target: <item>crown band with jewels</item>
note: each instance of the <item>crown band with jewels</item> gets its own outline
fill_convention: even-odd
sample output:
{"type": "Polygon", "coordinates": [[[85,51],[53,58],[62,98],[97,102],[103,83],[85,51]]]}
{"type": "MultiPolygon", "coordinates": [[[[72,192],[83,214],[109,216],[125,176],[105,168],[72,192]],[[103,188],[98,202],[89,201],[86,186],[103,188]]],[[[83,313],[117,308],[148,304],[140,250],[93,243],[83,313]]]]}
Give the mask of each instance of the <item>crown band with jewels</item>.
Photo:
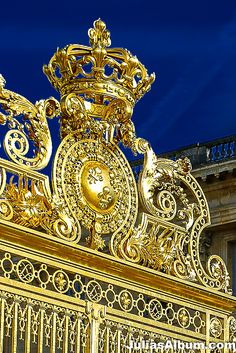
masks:
{"type": "Polygon", "coordinates": [[[106,28],[105,23],[100,20],[94,21],[94,28],[89,29],[88,33],[90,40],[91,47],[80,45],[70,45],[58,50],[51,59],[48,65],[44,67],[44,72],[54,87],[60,92],[61,96],[66,96],[72,93],[79,95],[84,99],[96,106],[96,111],[115,99],[120,99],[126,102],[131,107],[149,90],[155,78],[155,74],[148,75],[146,68],[138,61],[137,57],[132,55],[128,50],[120,48],[108,48],[111,44],[110,33],[106,28]]]}

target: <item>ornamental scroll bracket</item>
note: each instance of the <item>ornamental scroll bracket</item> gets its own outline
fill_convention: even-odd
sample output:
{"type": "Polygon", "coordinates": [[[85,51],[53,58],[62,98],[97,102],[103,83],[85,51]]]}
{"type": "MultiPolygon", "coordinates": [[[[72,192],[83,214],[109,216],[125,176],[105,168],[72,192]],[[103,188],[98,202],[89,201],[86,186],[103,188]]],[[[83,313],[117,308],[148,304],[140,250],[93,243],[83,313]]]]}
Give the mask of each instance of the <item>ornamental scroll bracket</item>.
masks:
{"type": "Polygon", "coordinates": [[[144,154],[144,161],[143,168],[139,176],[138,186],[139,196],[143,210],[140,223],[132,228],[124,237],[113,236],[111,242],[111,251],[114,255],[136,263],[150,267],[186,280],[199,282],[205,286],[231,293],[229,286],[229,275],[225,264],[222,258],[216,255],[210,256],[204,269],[200,257],[200,244],[202,232],[210,223],[210,214],[206,198],[200,186],[191,173],[191,164],[188,158],[174,161],[157,157],[148,142],[142,139],[136,139],[136,143],[138,152],[144,154]]]}
{"type": "Polygon", "coordinates": [[[5,150],[11,161],[0,159],[0,221],[13,222],[27,228],[35,228],[47,233],[49,238],[60,237],[63,241],[90,247],[95,250],[104,250],[121,259],[155,269],[188,281],[198,282],[207,287],[229,293],[229,276],[223,260],[218,256],[211,256],[205,268],[201,263],[199,246],[202,231],[211,223],[207,201],[199,185],[191,173],[191,165],[188,159],[173,161],[157,157],[148,142],[136,136],[135,127],[131,119],[134,105],[150,88],[155,78],[154,74],[149,75],[144,65],[125,48],[110,48],[111,43],[110,34],[104,22],[99,19],[89,31],[90,46],[78,45],[70,45],[56,51],[48,65],[44,66],[44,72],[51,83],[60,94],[60,102],[52,98],[41,100],[34,105],[25,98],[15,93],[5,89],[5,79],[0,75],[0,103],[4,113],[0,113],[0,124],[9,127],[4,140],[5,150]],[[52,142],[47,120],[59,115],[61,142],[56,152],[53,164],[51,187],[48,177],[38,172],[48,164],[52,150],[52,142]],[[120,147],[121,144],[136,153],[144,155],[144,165],[137,185],[130,165],[120,147]],[[33,145],[33,156],[28,154],[33,145]]]}
{"type": "Polygon", "coordinates": [[[6,82],[2,75],[0,77],[0,106],[6,113],[0,113],[0,125],[7,125],[10,130],[6,134],[4,140],[4,148],[9,158],[18,165],[24,165],[33,170],[41,170],[47,165],[50,159],[52,151],[52,144],[50,132],[47,121],[47,118],[52,118],[60,114],[60,104],[56,99],[52,97],[48,99],[39,101],[34,105],[24,97],[14,92],[8,90],[4,88],[6,82]],[[33,157],[27,157],[30,147],[30,141],[33,143],[35,149],[33,152],[33,157]],[[20,117],[23,119],[16,119],[20,117]]]}

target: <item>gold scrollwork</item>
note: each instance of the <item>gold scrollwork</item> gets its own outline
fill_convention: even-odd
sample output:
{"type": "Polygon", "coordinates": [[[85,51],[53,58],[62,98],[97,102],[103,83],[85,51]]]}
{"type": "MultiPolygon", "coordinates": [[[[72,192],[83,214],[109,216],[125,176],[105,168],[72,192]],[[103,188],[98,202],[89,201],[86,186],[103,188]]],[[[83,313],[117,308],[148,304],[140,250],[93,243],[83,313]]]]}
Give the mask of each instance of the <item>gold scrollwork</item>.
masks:
{"type": "Polygon", "coordinates": [[[218,256],[211,256],[205,269],[202,264],[200,258],[199,242],[203,229],[210,224],[210,215],[206,199],[198,183],[190,173],[191,167],[188,159],[174,161],[157,158],[149,144],[144,139],[136,139],[137,151],[144,154],[144,166],[139,178],[138,184],[140,197],[144,212],[141,218],[141,223],[137,226],[132,228],[121,238],[113,236],[111,240],[111,252],[116,256],[157,269],[181,278],[199,282],[206,286],[230,293],[228,272],[222,259],[218,256]]]}
{"type": "Polygon", "coordinates": [[[10,202],[3,197],[3,196],[6,186],[7,177],[5,168],[1,167],[0,168],[0,209],[0,219],[9,220],[11,220],[13,217],[13,208],[10,202]]]}
{"type": "Polygon", "coordinates": [[[143,213],[141,219],[141,223],[136,227],[132,229],[122,239],[118,239],[115,235],[111,238],[111,251],[114,255],[136,263],[162,271],[169,274],[176,275],[179,277],[190,280],[195,280],[196,276],[195,272],[190,265],[189,255],[184,253],[184,244],[186,237],[186,232],[183,228],[169,224],[166,222],[161,220],[157,223],[157,218],[147,214],[148,213],[143,213]]]}
{"type": "Polygon", "coordinates": [[[60,113],[60,106],[57,100],[52,97],[46,100],[41,100],[34,105],[24,97],[14,92],[7,90],[3,87],[1,87],[0,94],[0,103],[3,109],[6,111],[7,115],[0,114],[5,119],[0,119],[0,124],[7,124],[11,130],[7,132],[4,141],[4,147],[9,158],[16,163],[20,165],[26,165],[32,169],[39,170],[44,168],[48,164],[52,150],[52,146],[51,137],[47,121],[47,117],[52,118],[60,113]],[[29,150],[29,140],[33,141],[35,148],[35,156],[31,158],[26,156],[29,150]],[[15,117],[19,116],[24,115],[24,124],[21,124],[15,117]]]}
{"type": "Polygon", "coordinates": [[[4,190],[5,190],[6,184],[6,172],[4,168],[2,167],[0,167],[0,196],[2,195],[4,190]]]}
{"type": "Polygon", "coordinates": [[[54,222],[53,223],[49,221],[48,224],[51,225],[51,228],[58,237],[67,241],[73,242],[77,242],[80,240],[81,232],[80,226],[79,224],[75,225],[73,219],[64,214],[59,212],[60,213],[56,213],[56,218],[54,222]]]}
{"type": "Polygon", "coordinates": [[[0,219],[7,220],[11,220],[13,217],[13,208],[11,204],[11,203],[6,200],[1,199],[0,202],[0,219]]]}
{"type": "Polygon", "coordinates": [[[177,209],[177,200],[180,205],[178,215],[181,218],[190,218],[191,213],[190,209],[196,209],[197,205],[190,205],[186,195],[182,186],[178,183],[180,180],[184,181],[184,176],[190,172],[191,168],[190,162],[187,159],[183,160],[179,160],[175,162],[167,159],[157,158],[148,142],[142,139],[136,139],[137,152],[144,154],[144,167],[141,173],[139,181],[139,190],[142,204],[146,211],[156,217],[169,221],[176,217],[177,209]]]}

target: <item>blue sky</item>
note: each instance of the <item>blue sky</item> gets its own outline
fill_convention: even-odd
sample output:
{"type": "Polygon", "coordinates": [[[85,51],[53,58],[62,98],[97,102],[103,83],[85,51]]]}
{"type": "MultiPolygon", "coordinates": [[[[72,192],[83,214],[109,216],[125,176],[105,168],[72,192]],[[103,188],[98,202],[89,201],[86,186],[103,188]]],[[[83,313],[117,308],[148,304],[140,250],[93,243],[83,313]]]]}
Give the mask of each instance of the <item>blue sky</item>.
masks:
{"type": "MultiPolygon", "coordinates": [[[[1,6],[0,37],[1,48],[0,63],[0,71],[7,80],[7,88],[21,94],[34,101],[54,95],[58,99],[57,92],[53,90],[42,71],[43,64],[47,63],[57,48],[72,43],[88,44],[87,32],[94,20],[100,17],[106,22],[108,28],[111,32],[112,46],[126,47],[144,63],[150,73],[154,71],[157,77],[151,91],[136,105],[133,117],[138,135],[150,140],[155,150],[159,153],[179,148],[186,145],[222,137],[236,133],[236,1],[218,0],[180,1],[174,0],[138,1],[80,1],[60,2],[54,1],[26,2],[5,1],[1,6]]],[[[55,142],[58,138],[57,123],[53,124],[53,138],[55,142]]]]}

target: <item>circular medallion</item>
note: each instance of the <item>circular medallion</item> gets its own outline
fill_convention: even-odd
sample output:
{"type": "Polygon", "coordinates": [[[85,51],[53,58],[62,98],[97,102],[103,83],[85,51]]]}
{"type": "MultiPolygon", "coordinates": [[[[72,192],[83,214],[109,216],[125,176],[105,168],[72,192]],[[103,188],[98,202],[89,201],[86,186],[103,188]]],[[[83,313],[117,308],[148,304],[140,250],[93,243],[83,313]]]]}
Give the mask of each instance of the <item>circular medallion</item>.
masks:
{"type": "Polygon", "coordinates": [[[149,304],[149,312],[151,317],[156,320],[160,320],[163,314],[163,309],[162,305],[159,300],[156,299],[152,299],[149,304]]]}
{"type": "Polygon", "coordinates": [[[221,336],[223,330],[222,325],[219,319],[215,317],[211,319],[210,324],[210,333],[212,336],[217,338],[221,336]]]}
{"type": "Polygon", "coordinates": [[[190,324],[190,315],[188,310],[184,308],[183,308],[179,309],[179,310],[177,314],[177,319],[180,325],[181,326],[185,328],[187,328],[190,324]]]}
{"type": "Polygon", "coordinates": [[[63,203],[67,213],[82,224],[86,228],[90,229],[95,226],[99,231],[100,234],[107,234],[120,231],[123,227],[127,227],[127,231],[134,224],[137,214],[138,195],[135,180],[130,166],[126,158],[117,145],[90,138],[76,139],[76,133],[67,136],[62,142],[58,149],[54,166],[54,189],[57,195],[63,203]]]}
{"type": "Polygon", "coordinates": [[[31,262],[26,259],[23,259],[19,261],[16,268],[17,272],[17,274],[20,280],[26,283],[29,283],[33,281],[35,275],[35,271],[33,266],[31,262]]]}
{"type": "Polygon", "coordinates": [[[94,302],[99,302],[102,298],[102,288],[100,284],[95,280],[90,280],[92,281],[89,281],[86,287],[86,292],[89,299],[90,300],[94,302]]]}
{"type": "Polygon", "coordinates": [[[62,293],[66,293],[68,291],[69,287],[69,278],[67,274],[64,271],[58,270],[53,274],[52,280],[54,288],[58,291],[62,293]]]}
{"type": "Polygon", "coordinates": [[[128,312],[129,311],[133,308],[133,298],[132,294],[128,291],[126,290],[124,290],[120,292],[118,299],[120,307],[124,310],[128,312]]]}

